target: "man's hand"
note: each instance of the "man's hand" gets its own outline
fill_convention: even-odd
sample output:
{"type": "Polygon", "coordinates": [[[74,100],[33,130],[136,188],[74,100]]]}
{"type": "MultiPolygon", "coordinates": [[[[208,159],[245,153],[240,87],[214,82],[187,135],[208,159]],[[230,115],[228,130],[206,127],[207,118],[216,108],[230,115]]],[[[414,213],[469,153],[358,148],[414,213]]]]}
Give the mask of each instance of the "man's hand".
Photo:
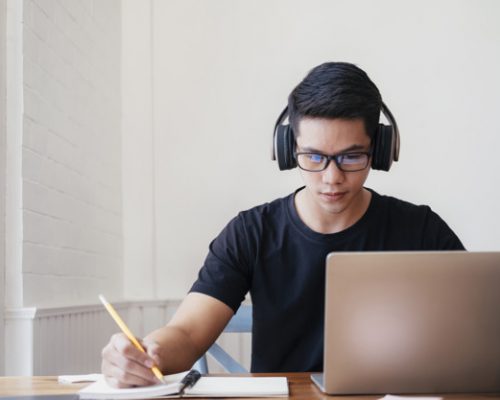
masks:
{"type": "Polygon", "coordinates": [[[189,293],[183,301],[168,324],[150,333],[143,339],[142,343],[147,354],[140,352],[123,333],[113,335],[102,351],[102,363],[101,370],[107,381],[112,386],[122,388],[134,386],[142,386],[154,384],[159,382],[150,368],[155,365],[164,373],[175,373],[184,371],[192,367],[193,363],[207,350],[220,334],[235,312],[223,302],[205,294],[197,293],[189,293]]]}
{"type": "Polygon", "coordinates": [[[148,354],[143,353],[133,345],[123,333],[117,333],[112,336],[109,342],[102,350],[102,361],[101,370],[107,382],[114,387],[123,388],[137,386],[144,386],[159,383],[159,381],[154,374],[151,369],[155,365],[160,365],[159,349],[157,342],[145,340],[141,343],[148,354]]]}

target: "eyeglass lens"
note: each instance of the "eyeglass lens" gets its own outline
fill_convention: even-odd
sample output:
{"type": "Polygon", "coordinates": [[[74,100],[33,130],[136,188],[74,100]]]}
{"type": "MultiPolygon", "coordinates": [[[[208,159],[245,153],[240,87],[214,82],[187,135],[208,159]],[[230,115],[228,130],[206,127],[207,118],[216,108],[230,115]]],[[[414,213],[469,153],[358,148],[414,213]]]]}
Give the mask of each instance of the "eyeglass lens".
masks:
{"type": "Polygon", "coordinates": [[[334,161],[339,169],[348,172],[358,171],[364,169],[368,166],[369,155],[366,153],[352,153],[340,154],[333,156],[329,156],[313,153],[297,153],[297,162],[300,168],[309,171],[321,171],[327,168],[330,161],[334,161]]]}

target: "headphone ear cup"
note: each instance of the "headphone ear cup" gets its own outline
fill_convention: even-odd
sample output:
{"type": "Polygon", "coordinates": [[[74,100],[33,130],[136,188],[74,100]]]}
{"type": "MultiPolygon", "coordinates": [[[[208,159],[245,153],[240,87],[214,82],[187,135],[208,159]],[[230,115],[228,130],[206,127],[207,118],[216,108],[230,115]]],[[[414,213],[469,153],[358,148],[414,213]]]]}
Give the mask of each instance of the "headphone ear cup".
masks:
{"type": "Polygon", "coordinates": [[[385,124],[380,124],[376,135],[374,139],[374,142],[372,158],[372,169],[388,171],[390,168],[393,161],[394,150],[395,146],[395,135],[392,126],[384,125],[385,124]]]}
{"type": "Polygon", "coordinates": [[[296,161],[294,156],[295,144],[295,140],[294,136],[293,131],[289,125],[279,125],[276,131],[275,144],[275,148],[276,158],[278,162],[279,169],[282,170],[292,169],[292,168],[296,167],[296,161]]]}

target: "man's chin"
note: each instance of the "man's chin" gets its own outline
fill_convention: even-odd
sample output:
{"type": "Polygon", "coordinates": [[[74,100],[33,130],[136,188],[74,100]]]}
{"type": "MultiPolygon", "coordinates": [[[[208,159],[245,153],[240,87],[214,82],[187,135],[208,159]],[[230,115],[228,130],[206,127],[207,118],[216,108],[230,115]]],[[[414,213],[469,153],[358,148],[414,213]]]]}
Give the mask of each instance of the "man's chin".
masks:
{"type": "Polygon", "coordinates": [[[347,203],[338,201],[333,203],[329,201],[330,202],[321,201],[321,206],[324,211],[329,214],[339,214],[343,213],[346,209],[348,204],[347,203]]]}

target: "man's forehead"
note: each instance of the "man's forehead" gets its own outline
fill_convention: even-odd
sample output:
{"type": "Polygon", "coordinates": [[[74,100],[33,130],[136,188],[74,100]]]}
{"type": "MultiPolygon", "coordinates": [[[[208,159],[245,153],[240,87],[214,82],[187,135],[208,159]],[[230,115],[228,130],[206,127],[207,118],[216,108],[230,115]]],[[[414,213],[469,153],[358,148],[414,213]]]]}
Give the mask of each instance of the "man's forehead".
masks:
{"type": "Polygon", "coordinates": [[[354,129],[362,131],[365,135],[369,137],[367,133],[366,127],[363,118],[334,118],[314,117],[310,117],[306,116],[299,119],[297,126],[298,130],[297,134],[300,135],[304,129],[317,128],[315,129],[336,128],[349,127],[350,129],[354,129]]]}
{"type": "Polygon", "coordinates": [[[299,122],[297,138],[305,136],[309,138],[328,136],[339,136],[350,137],[354,140],[358,141],[363,139],[370,140],[370,138],[366,130],[363,120],[358,118],[354,119],[344,119],[338,118],[334,119],[318,118],[304,118],[299,122]]]}

